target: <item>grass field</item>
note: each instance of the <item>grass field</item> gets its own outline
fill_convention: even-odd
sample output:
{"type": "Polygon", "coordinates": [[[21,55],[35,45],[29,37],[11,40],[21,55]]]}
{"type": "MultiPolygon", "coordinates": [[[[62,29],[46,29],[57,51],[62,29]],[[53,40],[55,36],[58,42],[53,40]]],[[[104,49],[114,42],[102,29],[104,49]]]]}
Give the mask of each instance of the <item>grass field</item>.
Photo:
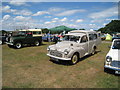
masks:
{"type": "Polygon", "coordinates": [[[2,60],[3,64],[3,88],[118,88],[118,76],[116,76],[112,74],[104,73],[104,60],[107,53],[109,49],[108,46],[111,43],[107,43],[103,42],[99,47],[96,54],[92,56],[89,56],[82,58],[82,60],[75,65],[70,65],[66,62],[59,63],[50,61],[49,59],[50,58],[46,56],[47,51],[46,49],[48,45],[48,43],[44,43],[43,45],[36,47],[37,46],[31,47],[25,47],[21,49],[16,49],[10,48],[6,45],[4,45],[2,46],[3,50],[3,58],[2,56],[3,62],[2,60]]]}

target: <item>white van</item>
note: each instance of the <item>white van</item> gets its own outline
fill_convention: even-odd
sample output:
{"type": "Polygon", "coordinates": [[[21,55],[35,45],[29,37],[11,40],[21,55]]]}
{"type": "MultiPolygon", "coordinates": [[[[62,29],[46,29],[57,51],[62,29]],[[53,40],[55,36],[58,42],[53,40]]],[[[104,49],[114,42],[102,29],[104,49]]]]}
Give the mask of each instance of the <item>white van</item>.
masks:
{"type": "Polygon", "coordinates": [[[57,61],[62,60],[67,60],[71,62],[71,64],[76,64],[78,62],[79,58],[81,58],[89,54],[95,54],[97,47],[101,42],[101,40],[100,36],[97,32],[93,31],[76,30],[75,30],[74,31],[70,31],[69,33],[64,36],[63,41],[53,45],[51,45],[47,48],[48,52],[48,54],[47,55],[52,59],[57,61]]]}
{"type": "Polygon", "coordinates": [[[117,74],[120,74],[120,39],[114,39],[111,46],[109,51],[107,55],[106,56],[105,62],[104,69],[105,72],[113,70],[111,71],[113,71],[117,74]]]}

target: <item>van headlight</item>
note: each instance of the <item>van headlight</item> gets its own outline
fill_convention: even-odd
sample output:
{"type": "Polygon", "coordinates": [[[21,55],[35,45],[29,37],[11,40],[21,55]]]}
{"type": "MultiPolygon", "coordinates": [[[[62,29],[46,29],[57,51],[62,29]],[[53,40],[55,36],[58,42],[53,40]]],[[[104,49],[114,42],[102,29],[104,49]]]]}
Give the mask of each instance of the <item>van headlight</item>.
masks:
{"type": "Polygon", "coordinates": [[[6,41],[8,41],[8,37],[6,37],[6,41]]]}
{"type": "Polygon", "coordinates": [[[50,47],[47,47],[47,51],[50,51],[50,47]]]}
{"type": "Polygon", "coordinates": [[[112,57],[108,56],[107,55],[106,60],[107,62],[111,62],[112,61],[112,57]]]}
{"type": "Polygon", "coordinates": [[[10,38],[10,42],[13,42],[13,38],[10,38]]]}
{"type": "Polygon", "coordinates": [[[67,49],[66,50],[65,48],[64,53],[66,56],[69,52],[69,50],[67,49]]]}

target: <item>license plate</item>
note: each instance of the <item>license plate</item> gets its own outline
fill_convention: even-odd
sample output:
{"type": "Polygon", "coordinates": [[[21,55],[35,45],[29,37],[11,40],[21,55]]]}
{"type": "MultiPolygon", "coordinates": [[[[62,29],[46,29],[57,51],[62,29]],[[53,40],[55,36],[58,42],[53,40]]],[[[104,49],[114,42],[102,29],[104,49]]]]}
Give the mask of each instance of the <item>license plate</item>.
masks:
{"type": "Polygon", "coordinates": [[[120,74],[120,71],[115,71],[115,74],[120,74]]]}

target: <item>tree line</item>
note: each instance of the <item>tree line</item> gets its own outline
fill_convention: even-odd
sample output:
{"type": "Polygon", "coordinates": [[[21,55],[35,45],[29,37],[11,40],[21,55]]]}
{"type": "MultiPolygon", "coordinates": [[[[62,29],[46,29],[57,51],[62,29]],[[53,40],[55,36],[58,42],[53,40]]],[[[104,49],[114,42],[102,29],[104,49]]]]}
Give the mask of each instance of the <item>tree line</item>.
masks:
{"type": "Polygon", "coordinates": [[[100,31],[103,33],[107,33],[111,34],[116,33],[120,33],[120,20],[112,20],[111,22],[106,25],[104,25],[106,26],[97,30],[100,31]]]}

